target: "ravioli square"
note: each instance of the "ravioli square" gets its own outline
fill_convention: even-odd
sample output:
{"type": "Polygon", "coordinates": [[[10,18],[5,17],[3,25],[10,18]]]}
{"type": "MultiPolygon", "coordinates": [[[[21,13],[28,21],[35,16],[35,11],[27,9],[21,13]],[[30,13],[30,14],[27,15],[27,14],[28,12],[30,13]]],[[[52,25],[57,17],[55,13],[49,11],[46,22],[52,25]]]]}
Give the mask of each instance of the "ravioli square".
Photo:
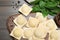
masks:
{"type": "Polygon", "coordinates": [[[33,36],[33,35],[35,28],[24,28],[24,34],[23,38],[27,38],[28,39],[33,36]]]}
{"type": "Polygon", "coordinates": [[[23,31],[22,28],[19,27],[21,26],[15,26],[10,34],[10,36],[11,36],[19,40],[19,38],[20,40],[23,35],[23,31]]]}
{"type": "Polygon", "coordinates": [[[48,32],[48,30],[45,26],[45,25],[42,24],[44,23],[40,24],[39,24],[38,28],[35,30],[34,35],[38,38],[45,38],[48,32]]]}
{"type": "Polygon", "coordinates": [[[14,23],[18,26],[22,26],[21,27],[25,25],[27,23],[27,19],[21,14],[19,16],[14,19],[14,23]]]}
{"type": "Polygon", "coordinates": [[[60,31],[59,30],[55,30],[51,32],[49,36],[49,40],[60,40],[60,31]]]}
{"type": "Polygon", "coordinates": [[[44,20],[44,18],[42,14],[43,13],[37,12],[36,14],[36,18],[42,21],[44,20]]]}
{"type": "Polygon", "coordinates": [[[53,19],[51,19],[46,22],[46,26],[49,30],[49,32],[53,31],[54,30],[58,29],[58,28],[53,19]]]}
{"type": "Polygon", "coordinates": [[[26,26],[29,27],[34,28],[38,26],[39,22],[39,20],[33,17],[29,17],[29,19],[26,26]]]}
{"type": "Polygon", "coordinates": [[[43,16],[41,12],[37,12],[36,14],[36,18],[40,21],[40,23],[45,21],[49,19],[47,19],[48,17],[47,16],[45,17],[43,16]]]}
{"type": "Polygon", "coordinates": [[[44,27],[48,30],[48,33],[52,32],[54,30],[58,29],[58,28],[53,19],[49,19],[49,20],[43,22],[39,24],[41,28],[41,25],[44,27]]]}
{"type": "Polygon", "coordinates": [[[26,16],[30,15],[29,14],[32,10],[33,9],[26,4],[23,4],[19,9],[20,12],[26,16]]]}

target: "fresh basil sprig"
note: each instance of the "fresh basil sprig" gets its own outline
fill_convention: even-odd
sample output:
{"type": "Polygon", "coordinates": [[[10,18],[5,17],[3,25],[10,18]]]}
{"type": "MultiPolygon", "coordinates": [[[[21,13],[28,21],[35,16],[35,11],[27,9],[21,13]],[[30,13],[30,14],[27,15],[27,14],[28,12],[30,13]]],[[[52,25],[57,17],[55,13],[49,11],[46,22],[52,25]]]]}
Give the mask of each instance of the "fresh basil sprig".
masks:
{"type": "Polygon", "coordinates": [[[32,2],[31,3],[29,3],[33,5],[32,9],[33,8],[32,12],[42,12],[43,16],[47,16],[49,14],[53,16],[60,12],[60,0],[36,0],[32,2]]]}

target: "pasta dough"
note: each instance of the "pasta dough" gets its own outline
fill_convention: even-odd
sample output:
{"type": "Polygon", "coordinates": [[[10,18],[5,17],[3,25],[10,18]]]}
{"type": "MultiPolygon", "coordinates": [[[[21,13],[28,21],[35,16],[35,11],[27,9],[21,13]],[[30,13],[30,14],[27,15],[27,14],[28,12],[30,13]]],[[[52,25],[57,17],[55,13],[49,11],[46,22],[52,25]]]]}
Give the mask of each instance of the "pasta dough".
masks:
{"type": "Polygon", "coordinates": [[[25,4],[23,4],[22,7],[20,7],[19,11],[26,16],[32,11],[32,8],[25,4]]]}
{"type": "Polygon", "coordinates": [[[58,32],[59,31],[55,30],[51,32],[50,35],[50,40],[58,40],[58,32]]]}
{"type": "Polygon", "coordinates": [[[13,32],[14,36],[18,37],[22,35],[21,34],[20,32],[21,32],[19,28],[15,29],[13,32]]]}
{"type": "Polygon", "coordinates": [[[51,33],[49,32],[53,32],[52,31],[57,29],[57,27],[53,20],[54,19],[51,19],[45,22],[40,23],[36,30],[35,29],[34,35],[39,38],[45,38],[48,32],[51,33]]]}
{"type": "Polygon", "coordinates": [[[36,18],[39,19],[40,22],[44,21],[44,17],[43,17],[42,13],[38,12],[36,14],[36,18]]]}
{"type": "Polygon", "coordinates": [[[38,26],[39,22],[39,20],[35,18],[31,17],[30,17],[27,24],[27,27],[32,27],[33,28],[38,26]]]}
{"type": "Polygon", "coordinates": [[[60,40],[60,30],[56,30],[58,31],[58,40],[60,40]]]}
{"type": "Polygon", "coordinates": [[[16,18],[15,18],[14,22],[17,26],[21,26],[21,27],[25,25],[27,22],[26,18],[22,15],[21,14],[16,18]]]}
{"type": "Polygon", "coordinates": [[[43,24],[39,24],[38,28],[35,30],[34,35],[39,38],[45,38],[47,34],[48,30],[43,24]]]}
{"type": "Polygon", "coordinates": [[[57,31],[53,31],[51,34],[51,38],[58,38],[58,32],[57,31]]]}
{"type": "Polygon", "coordinates": [[[25,38],[29,38],[32,37],[33,33],[35,29],[36,28],[28,28],[24,30],[24,36],[25,38]]]}
{"type": "Polygon", "coordinates": [[[15,39],[20,39],[23,35],[23,30],[19,27],[15,26],[15,27],[12,31],[10,35],[11,36],[17,38],[15,39]]]}
{"type": "Polygon", "coordinates": [[[54,39],[48,39],[51,40],[56,40],[54,39]]]}
{"type": "Polygon", "coordinates": [[[46,40],[44,39],[38,38],[34,36],[33,35],[30,39],[29,37],[29,40],[46,40]]]}
{"type": "Polygon", "coordinates": [[[41,25],[47,29],[49,33],[53,31],[54,30],[58,29],[56,24],[55,23],[53,19],[52,19],[45,21],[39,24],[41,28],[41,25]]]}
{"type": "Polygon", "coordinates": [[[47,17],[43,17],[42,13],[38,12],[36,14],[36,18],[41,22],[43,22],[47,20],[47,17]]]}
{"type": "Polygon", "coordinates": [[[49,31],[50,32],[57,29],[57,25],[55,23],[53,19],[51,19],[46,22],[46,27],[48,27],[49,31]]]}
{"type": "Polygon", "coordinates": [[[49,40],[60,40],[60,30],[55,30],[51,32],[49,38],[49,40]]]}

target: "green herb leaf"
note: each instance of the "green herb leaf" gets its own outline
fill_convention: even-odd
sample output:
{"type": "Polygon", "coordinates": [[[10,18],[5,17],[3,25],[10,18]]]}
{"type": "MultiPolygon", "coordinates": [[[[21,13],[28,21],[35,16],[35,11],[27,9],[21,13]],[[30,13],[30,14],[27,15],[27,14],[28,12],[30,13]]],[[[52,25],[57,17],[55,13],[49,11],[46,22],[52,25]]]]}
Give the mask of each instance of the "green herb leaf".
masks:
{"type": "Polygon", "coordinates": [[[40,3],[38,2],[41,0],[36,0],[30,3],[31,4],[35,5],[40,3]]]}
{"type": "Polygon", "coordinates": [[[31,8],[33,8],[32,12],[40,12],[41,9],[40,9],[39,5],[36,5],[31,8]]]}
{"type": "Polygon", "coordinates": [[[49,12],[50,15],[53,16],[57,14],[53,12],[49,12]]]}
{"type": "Polygon", "coordinates": [[[60,8],[56,7],[58,8],[56,8],[52,10],[51,11],[55,13],[59,13],[60,12],[60,8]]]}
{"type": "Polygon", "coordinates": [[[55,2],[47,2],[46,5],[47,8],[56,7],[57,5],[57,3],[55,2]]]}
{"type": "Polygon", "coordinates": [[[43,16],[47,16],[49,14],[53,16],[60,12],[60,0],[36,0],[30,3],[33,4],[33,5],[32,9],[33,8],[32,12],[42,12],[43,16]]]}
{"type": "Polygon", "coordinates": [[[42,13],[44,17],[47,16],[49,11],[45,9],[42,9],[42,13]]]}
{"type": "Polygon", "coordinates": [[[45,7],[46,3],[44,1],[40,1],[39,4],[40,7],[45,7]]]}

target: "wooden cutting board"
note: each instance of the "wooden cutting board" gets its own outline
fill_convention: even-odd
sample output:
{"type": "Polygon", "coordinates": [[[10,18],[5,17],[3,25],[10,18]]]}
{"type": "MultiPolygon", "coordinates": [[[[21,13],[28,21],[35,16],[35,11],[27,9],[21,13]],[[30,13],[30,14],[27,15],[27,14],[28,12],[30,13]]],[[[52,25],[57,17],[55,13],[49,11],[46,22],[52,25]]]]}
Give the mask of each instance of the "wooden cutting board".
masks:
{"type": "MultiPolygon", "coordinates": [[[[15,26],[14,22],[12,21],[19,15],[21,14],[15,14],[13,15],[12,15],[7,18],[7,22],[6,23],[9,34],[10,34],[12,30],[15,26]]],[[[31,16],[33,17],[37,14],[34,13],[29,14],[26,18],[28,19],[30,15],[31,16]]],[[[48,40],[49,35],[48,33],[45,39],[46,40],[48,40]]],[[[18,40],[14,38],[12,37],[10,37],[14,40],[18,40]]],[[[28,39],[23,39],[23,38],[20,40],[26,40],[28,39]]]]}

